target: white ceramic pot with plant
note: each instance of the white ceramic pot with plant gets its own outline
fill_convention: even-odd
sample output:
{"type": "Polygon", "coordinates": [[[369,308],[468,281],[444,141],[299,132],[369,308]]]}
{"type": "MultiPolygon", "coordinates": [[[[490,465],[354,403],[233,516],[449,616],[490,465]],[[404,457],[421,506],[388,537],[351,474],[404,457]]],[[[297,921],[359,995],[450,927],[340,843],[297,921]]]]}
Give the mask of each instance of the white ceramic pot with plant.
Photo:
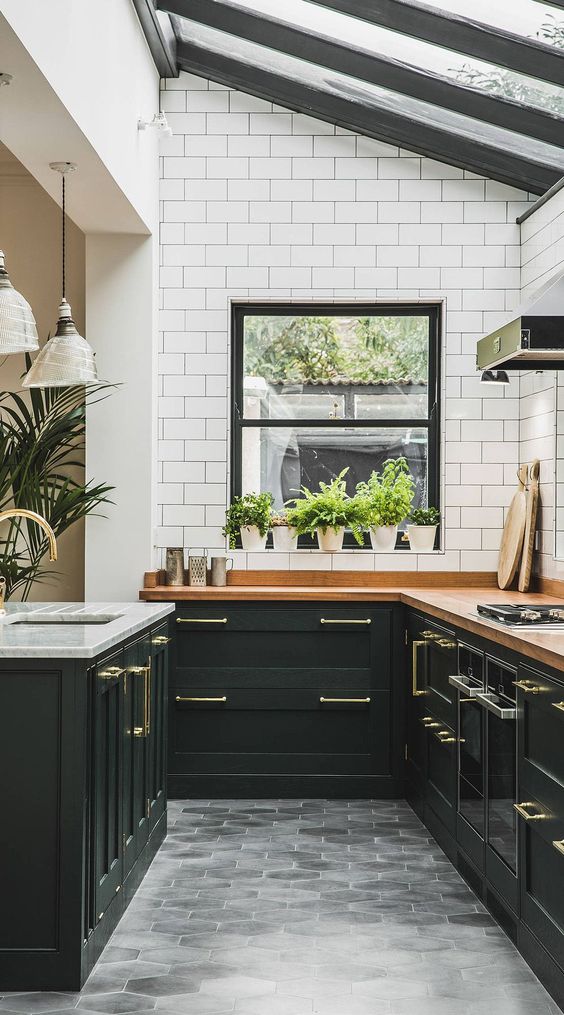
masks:
{"type": "Polygon", "coordinates": [[[363,546],[363,537],[357,500],[347,494],[345,477],[349,469],[345,469],[329,483],[320,482],[318,491],[313,492],[304,486],[300,490],[301,496],[290,502],[293,506],[288,513],[288,518],[299,534],[308,534],[313,538],[316,534],[320,550],[331,553],[338,552],[342,548],[345,529],[350,528],[358,544],[363,546]]]}
{"type": "Polygon", "coordinates": [[[381,473],[373,472],[367,482],[358,484],[355,498],[358,503],[360,516],[365,527],[369,530],[372,548],[377,552],[393,552],[396,546],[398,526],[408,515],[414,495],[415,485],[405,458],[401,457],[397,459],[389,459],[385,461],[381,473]]]}
{"type": "Polygon", "coordinates": [[[265,549],[271,519],[273,498],[271,493],[251,494],[240,497],[235,497],[226,512],[226,521],[222,532],[227,538],[231,549],[236,548],[239,535],[243,549],[249,551],[260,551],[265,549]]]}
{"type": "Polygon", "coordinates": [[[273,546],[275,551],[282,552],[291,552],[297,550],[298,534],[294,526],[289,524],[287,513],[280,513],[272,516],[271,525],[273,536],[273,546]]]}
{"type": "Polygon", "coordinates": [[[407,528],[407,532],[410,544],[410,549],[414,552],[421,553],[430,552],[434,550],[437,529],[440,521],[440,512],[435,508],[426,508],[414,509],[409,516],[407,528]]]}

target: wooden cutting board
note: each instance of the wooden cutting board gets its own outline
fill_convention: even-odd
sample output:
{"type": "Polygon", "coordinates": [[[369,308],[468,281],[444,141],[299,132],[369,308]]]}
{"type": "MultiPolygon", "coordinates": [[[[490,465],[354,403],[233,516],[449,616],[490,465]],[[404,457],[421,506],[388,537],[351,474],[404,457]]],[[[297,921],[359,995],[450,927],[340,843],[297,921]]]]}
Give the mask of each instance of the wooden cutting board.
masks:
{"type": "Polygon", "coordinates": [[[528,465],[520,465],[518,472],[518,488],[512,499],[506,518],[500,547],[498,565],[498,585],[500,589],[507,589],[511,584],[517,571],[522,552],[525,531],[527,506],[526,495],[526,486],[528,474],[528,465]]]}
{"type": "Polygon", "coordinates": [[[518,586],[520,592],[528,592],[531,579],[538,507],[539,499],[539,487],[540,465],[539,460],[535,460],[529,465],[528,474],[528,481],[526,495],[526,520],[523,547],[523,551],[518,586]]]}

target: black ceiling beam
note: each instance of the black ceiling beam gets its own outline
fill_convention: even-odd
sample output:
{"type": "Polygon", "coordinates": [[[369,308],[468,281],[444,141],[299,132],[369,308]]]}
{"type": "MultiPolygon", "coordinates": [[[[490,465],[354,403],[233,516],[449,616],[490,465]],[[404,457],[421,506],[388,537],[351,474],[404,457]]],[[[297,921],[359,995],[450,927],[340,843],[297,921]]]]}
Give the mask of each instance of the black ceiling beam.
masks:
{"type": "Polygon", "coordinates": [[[164,16],[157,11],[153,0],[132,0],[154,62],[161,78],[177,77],[179,72],[176,57],[176,37],[169,18],[164,16]]]}
{"type": "Polygon", "coordinates": [[[417,68],[346,43],[315,34],[308,29],[297,27],[282,20],[241,7],[228,0],[158,0],[158,8],[257,44],[384,88],[407,95],[485,122],[558,146],[564,143],[564,121],[558,116],[506,99],[495,97],[417,68]]]}
{"type": "Polygon", "coordinates": [[[339,95],[329,87],[323,90],[307,83],[248,63],[233,57],[227,52],[217,52],[182,38],[180,27],[177,33],[177,59],[181,69],[314,117],[376,139],[393,144],[526,190],[542,194],[562,176],[562,169],[531,158],[521,157],[478,140],[458,135],[403,112],[368,104],[364,95],[356,95],[352,88],[349,97],[339,95]]]}
{"type": "Polygon", "coordinates": [[[412,0],[312,0],[318,5],[446,48],[561,86],[564,79],[564,50],[518,35],[514,33],[465,18],[453,13],[445,13],[412,0]]]}

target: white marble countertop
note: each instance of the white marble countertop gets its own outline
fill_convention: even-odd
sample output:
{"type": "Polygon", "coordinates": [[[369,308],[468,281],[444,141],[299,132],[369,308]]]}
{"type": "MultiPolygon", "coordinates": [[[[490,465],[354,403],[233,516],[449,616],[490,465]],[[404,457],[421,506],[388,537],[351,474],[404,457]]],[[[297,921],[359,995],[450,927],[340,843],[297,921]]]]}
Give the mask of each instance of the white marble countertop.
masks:
{"type": "Polygon", "coordinates": [[[6,603],[6,614],[0,617],[0,659],[33,658],[81,658],[90,659],[106,653],[116,645],[161,620],[175,610],[171,603],[149,604],[141,602],[128,603],[99,602],[95,603],[6,603]]]}

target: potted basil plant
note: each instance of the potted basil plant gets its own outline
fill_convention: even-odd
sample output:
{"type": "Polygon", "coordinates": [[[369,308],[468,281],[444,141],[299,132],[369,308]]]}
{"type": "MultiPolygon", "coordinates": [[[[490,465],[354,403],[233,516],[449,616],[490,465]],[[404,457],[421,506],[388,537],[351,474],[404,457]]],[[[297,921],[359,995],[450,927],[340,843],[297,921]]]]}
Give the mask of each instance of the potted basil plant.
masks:
{"type": "Polygon", "coordinates": [[[421,508],[412,510],[409,516],[407,530],[411,550],[418,552],[431,552],[434,548],[436,531],[440,521],[440,514],[439,510],[433,507],[421,508]]]}
{"type": "Polygon", "coordinates": [[[384,462],[382,472],[373,472],[367,482],[358,484],[356,492],[365,527],[369,530],[372,548],[378,552],[392,552],[396,545],[398,526],[409,514],[415,491],[415,485],[405,457],[389,459],[384,462]]]}
{"type": "Polygon", "coordinates": [[[243,549],[249,551],[260,551],[265,549],[267,537],[271,521],[273,497],[271,493],[262,493],[258,494],[250,493],[243,496],[235,496],[226,513],[226,521],[223,530],[223,535],[228,538],[230,548],[235,549],[237,538],[240,534],[243,549]]]}
{"type": "Polygon", "coordinates": [[[297,549],[298,534],[296,529],[292,522],[292,509],[280,511],[273,514],[271,520],[271,525],[273,536],[273,546],[275,551],[284,552],[293,551],[297,549]]]}
{"type": "Polygon", "coordinates": [[[301,487],[301,497],[288,502],[293,505],[288,516],[290,522],[299,534],[317,535],[319,549],[325,552],[338,552],[342,547],[345,528],[351,528],[358,544],[363,546],[363,534],[358,502],[347,494],[345,477],[349,469],[345,469],[329,483],[320,482],[318,491],[312,491],[305,487],[301,487]]]}

